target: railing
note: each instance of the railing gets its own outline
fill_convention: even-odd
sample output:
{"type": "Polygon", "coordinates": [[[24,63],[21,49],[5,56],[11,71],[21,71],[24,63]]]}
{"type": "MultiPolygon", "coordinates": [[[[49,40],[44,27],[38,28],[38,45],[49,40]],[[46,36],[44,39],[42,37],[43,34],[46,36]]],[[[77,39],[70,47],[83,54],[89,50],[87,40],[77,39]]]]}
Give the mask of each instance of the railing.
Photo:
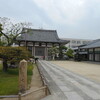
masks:
{"type": "Polygon", "coordinates": [[[18,100],[33,100],[38,98],[39,99],[40,99],[46,96],[47,94],[47,87],[45,86],[43,87],[42,87],[38,89],[24,93],[24,94],[19,93],[18,98],[18,100]]]}
{"type": "Polygon", "coordinates": [[[13,100],[29,100],[40,99],[44,97],[48,94],[48,90],[47,86],[44,86],[42,87],[32,91],[25,92],[24,94],[20,93],[17,95],[12,95],[4,96],[0,96],[0,99],[2,100],[2,98],[5,98],[3,100],[7,100],[5,99],[10,100],[13,98],[13,100]]]}
{"type": "Polygon", "coordinates": [[[26,92],[22,94],[22,93],[17,94],[19,95],[12,95],[4,96],[0,96],[0,100],[2,100],[3,97],[3,100],[11,100],[13,97],[13,100],[31,100],[40,99],[50,94],[50,92],[47,86],[47,82],[46,82],[45,78],[39,68],[37,67],[42,81],[43,85],[44,86],[39,88],[35,90],[30,89],[32,90],[26,91],[26,92]]]}
{"type": "Polygon", "coordinates": [[[43,85],[43,86],[47,86],[48,94],[47,92],[47,96],[49,94],[51,94],[51,93],[46,80],[40,68],[38,67],[42,65],[38,62],[40,61],[37,62],[37,67],[42,81],[43,85]]]}

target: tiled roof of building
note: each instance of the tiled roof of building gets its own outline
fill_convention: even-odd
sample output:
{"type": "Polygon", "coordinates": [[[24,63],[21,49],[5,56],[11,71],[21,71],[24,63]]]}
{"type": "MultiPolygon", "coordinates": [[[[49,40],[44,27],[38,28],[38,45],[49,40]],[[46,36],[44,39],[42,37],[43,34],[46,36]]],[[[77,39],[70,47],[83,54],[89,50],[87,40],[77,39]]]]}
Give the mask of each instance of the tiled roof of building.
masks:
{"type": "Polygon", "coordinates": [[[50,30],[36,29],[27,29],[27,32],[26,33],[24,32],[26,29],[27,28],[23,29],[21,36],[16,39],[19,41],[26,41],[24,40],[29,41],[42,42],[51,42],[64,43],[68,43],[68,41],[59,39],[58,34],[57,36],[57,31],[55,30],[50,30]]]}
{"type": "Polygon", "coordinates": [[[100,47],[100,39],[96,39],[98,40],[95,40],[91,42],[85,46],[81,47],[82,48],[95,48],[100,47]]]}

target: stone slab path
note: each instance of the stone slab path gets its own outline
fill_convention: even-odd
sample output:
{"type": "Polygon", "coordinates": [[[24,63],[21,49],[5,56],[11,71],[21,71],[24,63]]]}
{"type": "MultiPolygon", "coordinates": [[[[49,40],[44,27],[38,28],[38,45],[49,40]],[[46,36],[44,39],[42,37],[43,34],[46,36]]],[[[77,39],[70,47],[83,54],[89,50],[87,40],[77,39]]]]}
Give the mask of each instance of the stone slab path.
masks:
{"type": "Polygon", "coordinates": [[[86,77],[90,79],[100,83],[100,62],[93,62],[87,61],[83,62],[82,60],[81,62],[66,60],[68,61],[64,60],[66,61],[50,61],[50,62],[55,64],[68,70],[81,75],[86,77]]]}
{"type": "MultiPolygon", "coordinates": [[[[39,68],[42,72],[47,82],[47,84],[51,92],[52,98],[56,98],[55,99],[50,99],[52,100],[100,100],[100,84],[98,83],[96,83],[84,77],[67,70],[64,68],[60,67],[57,65],[51,63],[47,61],[39,61],[39,68]]],[[[42,99],[45,100],[49,100],[50,96],[48,99],[42,99]]]]}

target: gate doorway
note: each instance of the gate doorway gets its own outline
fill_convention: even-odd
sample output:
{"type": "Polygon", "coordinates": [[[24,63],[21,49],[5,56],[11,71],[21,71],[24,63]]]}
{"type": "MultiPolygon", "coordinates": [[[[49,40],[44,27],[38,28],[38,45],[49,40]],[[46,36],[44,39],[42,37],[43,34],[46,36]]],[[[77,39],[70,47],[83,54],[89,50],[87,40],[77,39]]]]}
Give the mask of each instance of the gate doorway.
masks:
{"type": "Polygon", "coordinates": [[[35,56],[39,56],[38,57],[43,59],[45,56],[45,48],[43,47],[35,47],[35,56]]]}

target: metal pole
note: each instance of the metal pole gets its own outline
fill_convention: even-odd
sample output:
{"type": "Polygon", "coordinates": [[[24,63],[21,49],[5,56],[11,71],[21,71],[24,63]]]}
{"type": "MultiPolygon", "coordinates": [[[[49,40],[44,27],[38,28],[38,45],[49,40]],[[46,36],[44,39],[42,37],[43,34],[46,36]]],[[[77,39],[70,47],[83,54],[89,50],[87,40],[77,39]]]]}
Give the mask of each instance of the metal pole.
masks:
{"type": "Polygon", "coordinates": [[[29,31],[26,29],[24,30],[25,36],[25,48],[27,46],[26,39],[26,33],[29,31]]]}

